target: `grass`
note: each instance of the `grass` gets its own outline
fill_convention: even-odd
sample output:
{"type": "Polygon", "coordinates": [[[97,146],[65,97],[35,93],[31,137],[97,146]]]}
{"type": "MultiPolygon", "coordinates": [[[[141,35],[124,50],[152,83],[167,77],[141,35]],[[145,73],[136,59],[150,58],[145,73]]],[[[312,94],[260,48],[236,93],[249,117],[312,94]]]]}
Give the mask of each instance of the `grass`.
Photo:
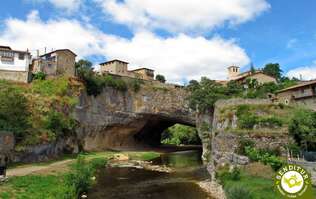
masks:
{"type": "MultiPolygon", "coordinates": [[[[70,170],[65,173],[38,175],[30,175],[19,177],[12,177],[6,184],[0,185],[0,199],[69,199],[75,198],[74,190],[85,191],[93,182],[91,179],[97,169],[106,164],[106,161],[116,154],[121,152],[98,152],[94,153],[88,153],[80,154],[80,157],[84,159],[87,164],[80,162],[79,166],[73,156],[66,156],[58,160],[74,159],[75,160],[69,163],[70,170]]],[[[160,156],[160,154],[155,152],[122,152],[121,154],[128,155],[131,159],[148,161],[160,156]]],[[[50,161],[48,162],[31,164],[27,165],[19,165],[19,167],[42,166],[47,166],[55,161],[50,161]]],[[[18,165],[14,165],[14,169],[18,165]]]]}

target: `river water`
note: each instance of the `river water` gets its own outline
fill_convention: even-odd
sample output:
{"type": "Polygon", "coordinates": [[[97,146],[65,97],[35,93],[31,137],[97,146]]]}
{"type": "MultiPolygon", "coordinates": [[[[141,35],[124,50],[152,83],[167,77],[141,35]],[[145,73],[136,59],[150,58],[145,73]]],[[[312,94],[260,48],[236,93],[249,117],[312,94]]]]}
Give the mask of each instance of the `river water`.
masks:
{"type": "Polygon", "coordinates": [[[161,165],[165,165],[172,168],[176,171],[172,173],[166,173],[128,167],[108,167],[99,171],[97,178],[99,180],[89,193],[89,198],[96,199],[203,199],[210,198],[195,182],[204,180],[209,177],[206,170],[203,166],[201,160],[201,152],[196,150],[192,151],[186,151],[163,154],[160,158],[153,160],[153,164],[161,165]]]}

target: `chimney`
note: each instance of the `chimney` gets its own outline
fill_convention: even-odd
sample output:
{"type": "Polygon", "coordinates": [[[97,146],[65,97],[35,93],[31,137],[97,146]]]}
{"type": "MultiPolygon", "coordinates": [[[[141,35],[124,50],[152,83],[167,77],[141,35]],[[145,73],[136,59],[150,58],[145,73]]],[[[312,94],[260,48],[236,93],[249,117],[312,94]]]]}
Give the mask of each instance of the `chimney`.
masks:
{"type": "Polygon", "coordinates": [[[240,74],[240,67],[236,66],[232,66],[228,67],[228,78],[229,80],[233,80],[237,78],[236,77],[240,74]]]}

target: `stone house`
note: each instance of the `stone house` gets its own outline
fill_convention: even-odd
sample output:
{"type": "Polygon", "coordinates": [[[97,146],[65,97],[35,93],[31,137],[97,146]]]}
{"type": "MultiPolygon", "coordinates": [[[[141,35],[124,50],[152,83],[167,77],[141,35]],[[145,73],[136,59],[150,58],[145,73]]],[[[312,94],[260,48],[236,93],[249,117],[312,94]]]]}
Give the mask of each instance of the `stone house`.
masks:
{"type": "Polygon", "coordinates": [[[128,65],[129,63],[127,62],[115,59],[115,60],[108,61],[100,64],[100,71],[102,74],[107,73],[116,75],[129,77],[134,78],[138,78],[146,80],[154,80],[154,70],[146,68],[141,68],[133,70],[128,70],[128,65]]]}
{"type": "Polygon", "coordinates": [[[12,50],[11,47],[7,46],[0,46],[0,79],[8,80],[13,81],[27,83],[30,81],[30,70],[29,70],[31,62],[31,55],[28,51],[12,50]]]}
{"type": "Polygon", "coordinates": [[[316,80],[310,80],[312,81],[308,81],[302,82],[297,85],[278,91],[276,95],[277,100],[282,103],[287,104],[297,104],[305,106],[312,109],[316,111],[316,80]]]}
{"type": "Polygon", "coordinates": [[[228,66],[228,71],[229,81],[236,81],[239,83],[245,83],[246,79],[256,79],[259,84],[269,83],[272,82],[277,83],[277,81],[274,77],[264,74],[263,71],[259,70],[253,71],[255,72],[249,71],[242,73],[240,73],[240,67],[234,66],[230,66],[229,68],[228,66]]]}
{"type": "Polygon", "coordinates": [[[146,68],[140,68],[138,69],[133,70],[130,72],[134,72],[137,76],[138,74],[140,78],[146,80],[154,80],[154,70],[146,68]]]}
{"type": "Polygon", "coordinates": [[[75,63],[76,57],[77,55],[75,53],[68,49],[60,49],[45,54],[40,56],[32,61],[32,71],[33,73],[42,72],[49,76],[55,76],[62,75],[71,76],[75,76],[75,63]]]}

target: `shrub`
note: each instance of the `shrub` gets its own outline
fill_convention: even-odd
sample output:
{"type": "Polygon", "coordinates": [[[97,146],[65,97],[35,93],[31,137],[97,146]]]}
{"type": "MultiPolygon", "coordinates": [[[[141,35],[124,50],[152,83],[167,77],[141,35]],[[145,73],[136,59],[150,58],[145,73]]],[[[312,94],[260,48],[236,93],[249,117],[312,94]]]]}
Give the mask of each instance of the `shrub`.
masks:
{"type": "Polygon", "coordinates": [[[261,127],[273,128],[278,127],[282,127],[283,123],[283,121],[278,118],[274,116],[269,116],[271,117],[267,117],[259,118],[258,122],[261,127]]]}
{"type": "Polygon", "coordinates": [[[239,141],[238,146],[236,153],[242,155],[246,155],[245,148],[246,147],[254,147],[255,145],[255,144],[252,140],[248,139],[246,139],[242,137],[239,141]]]}
{"type": "Polygon", "coordinates": [[[280,168],[281,168],[284,163],[285,162],[276,156],[264,150],[258,150],[255,148],[251,147],[247,146],[249,147],[245,147],[245,151],[250,160],[255,161],[259,161],[264,163],[270,165],[272,169],[276,171],[280,168]]]}
{"type": "Polygon", "coordinates": [[[312,150],[310,151],[316,150],[316,113],[312,111],[308,110],[299,110],[295,112],[294,116],[290,122],[289,127],[289,132],[292,137],[293,135],[293,137],[298,145],[306,150],[312,150]]]}
{"type": "Polygon", "coordinates": [[[258,124],[258,116],[257,116],[253,114],[245,114],[238,118],[238,127],[242,129],[253,129],[256,124],[258,124]]]}
{"type": "Polygon", "coordinates": [[[43,72],[38,72],[34,74],[33,75],[32,79],[35,80],[45,80],[46,78],[46,74],[43,72]]]}
{"type": "Polygon", "coordinates": [[[140,79],[134,78],[136,79],[133,79],[130,83],[130,85],[134,92],[138,92],[140,90],[141,86],[141,84],[144,82],[140,79]]]}
{"type": "Polygon", "coordinates": [[[0,81],[0,130],[13,132],[17,137],[19,139],[23,137],[23,133],[27,131],[30,126],[29,121],[28,122],[30,113],[28,107],[26,98],[18,88],[4,81],[0,81]]]}
{"type": "Polygon", "coordinates": [[[157,74],[156,76],[156,80],[161,81],[159,82],[165,83],[166,81],[165,77],[163,75],[157,74]]]}
{"type": "Polygon", "coordinates": [[[60,78],[48,80],[36,80],[32,82],[32,86],[33,92],[46,96],[62,96],[66,95],[69,88],[68,79],[64,77],[62,77],[60,78]]]}
{"type": "Polygon", "coordinates": [[[245,187],[238,185],[234,185],[234,186],[227,188],[225,188],[225,192],[226,192],[227,199],[252,199],[254,198],[251,192],[245,187]]]}
{"type": "Polygon", "coordinates": [[[66,116],[62,113],[55,111],[50,111],[47,115],[46,119],[45,120],[45,126],[44,124],[45,129],[51,130],[53,132],[57,135],[62,135],[62,134],[72,130],[75,126],[75,122],[73,119],[68,116],[66,116]]]}
{"type": "Polygon", "coordinates": [[[234,167],[232,171],[231,170],[230,172],[228,167],[225,167],[221,169],[216,172],[216,177],[221,183],[226,184],[224,183],[230,180],[235,181],[239,181],[241,178],[241,172],[239,168],[238,167],[234,167]]]}

